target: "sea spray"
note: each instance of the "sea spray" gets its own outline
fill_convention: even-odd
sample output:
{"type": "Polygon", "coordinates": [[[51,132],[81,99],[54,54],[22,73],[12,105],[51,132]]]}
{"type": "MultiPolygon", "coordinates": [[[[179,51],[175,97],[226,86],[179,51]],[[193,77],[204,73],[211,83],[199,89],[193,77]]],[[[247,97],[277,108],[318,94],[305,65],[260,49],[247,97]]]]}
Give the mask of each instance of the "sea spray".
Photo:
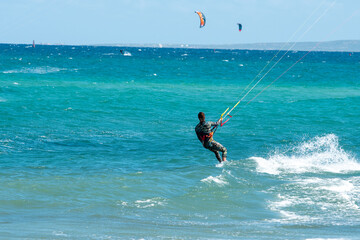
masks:
{"type": "Polygon", "coordinates": [[[257,171],[272,174],[296,173],[315,172],[331,172],[335,173],[356,171],[360,171],[360,165],[357,160],[339,146],[339,140],[337,136],[333,134],[327,134],[327,135],[316,137],[308,141],[306,141],[281,154],[281,150],[267,158],[255,157],[249,158],[257,162],[257,171]]]}
{"type": "Polygon", "coordinates": [[[340,146],[338,137],[334,133],[321,136],[317,136],[294,147],[288,148],[284,146],[284,153],[278,150],[267,159],[258,157],[249,158],[257,163],[256,172],[273,175],[285,182],[281,184],[272,186],[265,192],[272,194],[274,198],[267,201],[268,208],[273,211],[279,213],[279,217],[269,220],[284,223],[311,224],[323,224],[327,222],[331,222],[336,225],[343,224],[343,217],[348,216],[350,220],[347,224],[360,217],[360,203],[358,200],[360,196],[360,178],[348,174],[360,172],[360,165],[357,160],[344,150],[340,146]]]}

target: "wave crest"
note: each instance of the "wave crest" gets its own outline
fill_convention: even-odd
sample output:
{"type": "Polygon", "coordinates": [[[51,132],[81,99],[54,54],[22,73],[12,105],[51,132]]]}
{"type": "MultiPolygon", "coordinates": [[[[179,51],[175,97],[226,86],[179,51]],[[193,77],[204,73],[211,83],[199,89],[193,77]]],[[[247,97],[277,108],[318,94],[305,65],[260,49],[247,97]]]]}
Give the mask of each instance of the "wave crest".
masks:
{"type": "Polygon", "coordinates": [[[294,173],[317,172],[322,172],[343,173],[356,171],[360,171],[360,165],[354,157],[344,151],[339,145],[339,141],[337,136],[333,134],[329,134],[321,137],[316,137],[297,146],[284,153],[277,153],[272,155],[267,159],[259,157],[251,157],[250,159],[254,160],[257,164],[257,171],[260,172],[276,175],[283,173],[294,173]]]}

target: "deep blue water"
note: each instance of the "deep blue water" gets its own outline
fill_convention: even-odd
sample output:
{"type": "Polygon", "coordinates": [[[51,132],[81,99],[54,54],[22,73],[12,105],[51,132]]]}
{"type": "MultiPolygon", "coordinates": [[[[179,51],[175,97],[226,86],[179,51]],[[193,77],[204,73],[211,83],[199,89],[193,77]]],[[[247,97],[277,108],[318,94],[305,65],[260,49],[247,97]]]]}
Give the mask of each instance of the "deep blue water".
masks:
{"type": "MultiPolygon", "coordinates": [[[[216,132],[215,139],[228,149],[228,162],[219,165],[213,153],[203,148],[195,136],[194,127],[198,123],[197,112],[204,111],[208,120],[216,121],[225,109],[234,105],[251,87],[244,90],[267,64],[269,69],[285,52],[281,52],[269,63],[277,51],[265,51],[145,48],[125,48],[129,56],[120,55],[120,47],[52,46],[0,45],[0,238],[7,239],[343,239],[360,239],[360,53],[324,52],[311,52],[263,92],[260,92],[302,57],[306,52],[288,52],[284,57],[248,95],[233,112],[233,118],[216,132]]],[[[256,83],[268,70],[264,70],[252,84],[256,83]]]]}

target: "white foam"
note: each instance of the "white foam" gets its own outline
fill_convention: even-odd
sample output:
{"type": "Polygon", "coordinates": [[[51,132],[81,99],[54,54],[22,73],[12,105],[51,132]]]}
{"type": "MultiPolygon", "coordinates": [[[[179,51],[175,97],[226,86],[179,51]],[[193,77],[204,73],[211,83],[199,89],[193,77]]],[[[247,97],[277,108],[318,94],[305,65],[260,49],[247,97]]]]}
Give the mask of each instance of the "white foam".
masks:
{"type": "Polygon", "coordinates": [[[322,172],[343,173],[356,171],[360,171],[360,164],[349,154],[344,151],[339,145],[338,137],[332,133],[321,137],[316,137],[308,141],[304,142],[288,151],[291,154],[285,153],[275,153],[267,159],[259,157],[255,157],[249,158],[257,162],[257,171],[260,172],[276,175],[283,173],[294,173],[317,172],[322,172]]]}
{"type": "Polygon", "coordinates": [[[12,70],[3,71],[4,74],[10,74],[23,73],[40,74],[44,74],[57,72],[61,71],[66,70],[66,69],[54,67],[50,67],[46,66],[47,67],[34,67],[24,68],[12,70]]]}
{"type": "MultiPolygon", "coordinates": [[[[332,208],[336,208],[340,206],[342,210],[348,209],[352,211],[356,211],[360,214],[360,208],[356,202],[360,195],[360,179],[356,177],[348,179],[335,178],[325,179],[317,178],[313,178],[301,179],[296,182],[301,185],[305,186],[304,189],[311,189],[317,193],[322,193],[322,198],[332,199],[332,200],[336,199],[337,200],[336,204],[321,203],[323,204],[322,209],[332,208]]],[[[314,199],[316,196],[320,194],[315,194],[314,199]]]]}
{"type": "Polygon", "coordinates": [[[239,164],[239,161],[238,161],[226,160],[228,161],[224,161],[220,163],[216,163],[218,164],[214,165],[218,168],[223,168],[229,166],[235,166],[239,164]]]}
{"type": "Polygon", "coordinates": [[[225,162],[222,162],[215,165],[217,168],[223,168],[225,164],[225,162]]]}
{"type": "Polygon", "coordinates": [[[311,206],[315,204],[312,200],[307,198],[303,198],[302,196],[296,196],[284,195],[278,194],[277,199],[279,200],[275,201],[269,202],[269,207],[271,211],[277,212],[281,215],[281,219],[272,219],[271,222],[307,222],[316,220],[317,218],[299,214],[294,211],[293,208],[298,205],[307,206],[311,206]]]}
{"type": "Polygon", "coordinates": [[[68,237],[66,236],[69,236],[61,231],[53,231],[52,234],[56,236],[68,237]]]}
{"type": "Polygon", "coordinates": [[[354,185],[350,182],[346,180],[338,179],[334,179],[332,185],[328,186],[321,187],[324,189],[330,191],[337,192],[344,196],[346,195],[345,199],[346,198],[347,199],[349,198],[346,194],[354,189],[354,185]]]}
{"type": "Polygon", "coordinates": [[[211,176],[208,177],[201,180],[201,182],[208,183],[208,184],[215,183],[220,186],[228,185],[229,184],[225,179],[225,178],[222,174],[220,175],[215,177],[211,176]]]}
{"type": "Polygon", "coordinates": [[[270,220],[277,222],[311,222],[318,221],[318,222],[335,220],[334,224],[340,220],[342,221],[346,215],[347,220],[360,217],[360,209],[358,205],[358,200],[360,196],[360,177],[340,178],[334,178],[302,177],[291,181],[281,186],[275,186],[269,189],[270,192],[278,193],[274,200],[268,202],[269,209],[280,214],[282,218],[270,220]]]}
{"type": "Polygon", "coordinates": [[[128,206],[128,202],[124,201],[119,201],[121,202],[117,203],[117,205],[126,206],[128,206]]]}
{"type": "Polygon", "coordinates": [[[289,211],[279,210],[281,211],[279,211],[282,216],[288,221],[296,221],[294,220],[304,222],[310,221],[313,219],[307,216],[301,216],[296,214],[296,213],[289,211]]]}
{"type": "Polygon", "coordinates": [[[135,202],[135,206],[139,208],[145,208],[164,205],[166,201],[160,198],[156,197],[157,198],[153,198],[144,200],[136,200],[135,202]]]}

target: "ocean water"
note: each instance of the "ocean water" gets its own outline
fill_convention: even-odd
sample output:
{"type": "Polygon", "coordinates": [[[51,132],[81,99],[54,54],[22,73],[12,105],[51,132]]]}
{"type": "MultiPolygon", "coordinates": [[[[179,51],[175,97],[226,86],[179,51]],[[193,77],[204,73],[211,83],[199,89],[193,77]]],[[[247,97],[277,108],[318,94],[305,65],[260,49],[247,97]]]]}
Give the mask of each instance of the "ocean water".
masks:
{"type": "MultiPolygon", "coordinates": [[[[120,47],[62,46],[40,46],[12,45],[2,44],[0,51],[0,239],[360,239],[360,53],[313,52],[309,54],[258,96],[261,91],[303,56],[307,52],[289,52],[249,94],[233,112],[233,118],[217,131],[214,138],[228,148],[228,162],[218,164],[214,154],[203,148],[195,136],[194,127],[198,123],[197,112],[204,111],[208,120],[216,121],[225,109],[234,105],[244,94],[244,90],[277,52],[269,51],[141,48],[126,48],[126,55],[120,55],[120,47]]],[[[276,62],[286,52],[281,52],[269,66],[276,62]]]]}

